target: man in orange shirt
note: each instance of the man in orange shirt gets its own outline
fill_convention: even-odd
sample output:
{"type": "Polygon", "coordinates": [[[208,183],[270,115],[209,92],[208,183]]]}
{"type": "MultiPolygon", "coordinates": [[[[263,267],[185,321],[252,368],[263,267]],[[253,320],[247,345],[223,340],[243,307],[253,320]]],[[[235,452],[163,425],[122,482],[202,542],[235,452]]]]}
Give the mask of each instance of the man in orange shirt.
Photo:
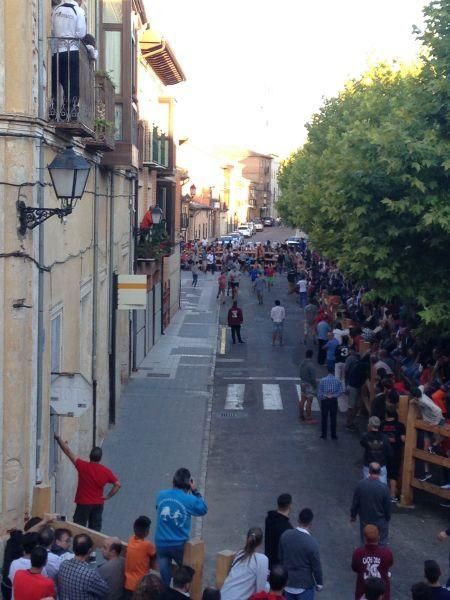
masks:
{"type": "Polygon", "coordinates": [[[141,580],[149,571],[153,566],[156,554],[156,549],[153,543],[147,540],[150,530],[151,520],[145,516],[139,516],[134,523],[134,535],[129,537],[126,556],[125,569],[125,590],[128,598],[131,598],[138,585],[141,580]]]}
{"type": "Polygon", "coordinates": [[[13,596],[15,600],[40,600],[43,598],[56,598],[56,590],[54,582],[49,578],[42,575],[42,571],[46,564],[47,560],[47,550],[42,546],[36,546],[31,553],[31,568],[26,570],[18,570],[15,575],[13,585],[13,596]]]}

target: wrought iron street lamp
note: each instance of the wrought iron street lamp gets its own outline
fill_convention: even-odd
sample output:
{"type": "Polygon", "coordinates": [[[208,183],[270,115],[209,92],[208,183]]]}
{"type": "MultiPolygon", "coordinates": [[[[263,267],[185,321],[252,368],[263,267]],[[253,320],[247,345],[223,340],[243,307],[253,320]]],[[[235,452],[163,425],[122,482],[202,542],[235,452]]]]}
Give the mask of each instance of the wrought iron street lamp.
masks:
{"type": "Polygon", "coordinates": [[[152,219],[154,225],[159,225],[163,219],[164,214],[162,210],[159,206],[157,206],[157,205],[153,207],[151,211],[152,219]]]}
{"type": "Polygon", "coordinates": [[[68,146],[65,151],[57,155],[54,159],[48,166],[48,168],[55,194],[59,200],[61,205],[60,208],[31,207],[26,205],[23,201],[18,201],[17,206],[18,206],[20,225],[19,230],[20,234],[24,235],[27,229],[32,229],[54,215],[62,218],[72,213],[73,209],[76,205],[77,201],[83,196],[89,175],[90,169],[89,163],[81,156],[76,154],[72,146],[68,146]]]}

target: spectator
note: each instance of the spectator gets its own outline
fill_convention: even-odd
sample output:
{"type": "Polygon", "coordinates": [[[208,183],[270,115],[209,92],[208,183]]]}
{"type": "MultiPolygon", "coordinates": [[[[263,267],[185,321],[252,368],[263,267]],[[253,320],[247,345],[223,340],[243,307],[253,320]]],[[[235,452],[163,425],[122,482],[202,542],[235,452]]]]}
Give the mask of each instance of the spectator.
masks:
{"type": "Polygon", "coordinates": [[[158,600],[184,600],[189,594],[192,581],[195,574],[195,570],[189,566],[183,565],[175,571],[172,587],[162,592],[158,598],[158,600]]]}
{"type": "Polygon", "coordinates": [[[253,595],[249,600],[276,600],[283,597],[283,592],[288,580],[288,572],[283,566],[278,564],[279,565],[274,565],[270,572],[268,580],[270,588],[269,592],[259,592],[253,595]]]}
{"type": "Polygon", "coordinates": [[[288,581],[284,591],[286,600],[314,600],[314,590],[321,591],[323,587],[323,577],[318,544],[312,536],[311,531],[314,515],[310,508],[306,508],[299,512],[298,527],[284,532],[281,537],[279,551],[281,564],[288,570],[288,581]]]}
{"type": "Polygon", "coordinates": [[[391,497],[391,501],[395,503],[399,500],[397,487],[400,471],[402,455],[402,450],[406,437],[406,430],[404,424],[399,422],[396,407],[388,405],[386,409],[386,416],[385,420],[381,425],[380,432],[387,436],[391,449],[391,453],[387,463],[387,477],[389,482],[391,497]]]}
{"type": "Polygon", "coordinates": [[[214,588],[208,587],[204,589],[202,596],[202,600],[221,600],[221,591],[214,588]]]}
{"type": "Polygon", "coordinates": [[[31,553],[30,559],[31,565],[29,569],[24,570],[22,569],[16,572],[13,583],[13,592],[14,600],[41,600],[45,598],[56,598],[56,592],[55,585],[52,579],[43,575],[42,572],[47,562],[47,549],[42,546],[35,546],[31,553]]]}
{"type": "Polygon", "coordinates": [[[432,600],[433,598],[432,591],[431,587],[423,582],[419,582],[412,585],[411,590],[411,596],[412,600],[432,600]]]}
{"type": "Polygon", "coordinates": [[[50,527],[44,527],[39,534],[38,540],[38,544],[46,549],[48,553],[45,569],[46,569],[47,576],[54,580],[55,580],[61,563],[60,557],[51,551],[52,546],[54,542],[55,537],[54,530],[50,527]]]}
{"type": "Polygon", "coordinates": [[[360,444],[364,448],[363,467],[363,477],[368,477],[369,473],[369,463],[380,463],[381,469],[379,480],[387,485],[387,464],[391,457],[392,452],[389,440],[380,430],[381,423],[379,417],[373,416],[368,419],[368,431],[361,437],[360,444]]]}
{"type": "Polygon", "coordinates": [[[357,485],[354,492],[351,510],[351,522],[355,522],[358,515],[360,520],[360,531],[361,543],[364,543],[363,531],[365,526],[369,524],[373,524],[377,526],[380,533],[380,542],[383,546],[387,543],[389,522],[391,515],[391,508],[390,495],[387,486],[380,481],[380,474],[381,468],[379,463],[374,462],[369,464],[369,477],[361,480],[357,485]]]}
{"type": "Polygon", "coordinates": [[[89,600],[92,598],[104,599],[108,591],[108,587],[106,583],[95,570],[89,567],[88,563],[93,546],[92,538],[85,534],[79,534],[74,537],[73,544],[73,549],[75,556],[73,559],[63,561],[60,567],[57,578],[57,585],[59,598],[63,600],[89,600]]]}
{"type": "Polygon", "coordinates": [[[334,373],[335,369],[336,351],[339,345],[338,340],[334,336],[333,331],[328,331],[327,336],[327,341],[323,347],[326,352],[326,362],[328,370],[334,373]]]}
{"type": "Polygon", "coordinates": [[[105,501],[113,497],[119,490],[121,485],[114,473],[104,466],[100,464],[102,457],[102,449],[96,446],[90,451],[89,462],[78,458],[71,450],[67,443],[55,433],[55,438],[61,449],[74,465],[78,473],[78,484],[75,498],[76,508],[73,521],[78,524],[87,527],[96,531],[101,531],[103,507],[105,501]],[[107,495],[104,496],[103,488],[108,484],[113,485],[107,495]]]}
{"type": "Polygon", "coordinates": [[[150,530],[151,520],[146,516],[140,516],[135,520],[133,528],[135,534],[129,537],[125,563],[125,589],[130,598],[137,587],[140,581],[149,571],[154,563],[156,552],[154,544],[147,540],[150,530]]]}
{"type": "Polygon", "coordinates": [[[202,516],[207,513],[208,508],[200,493],[197,489],[188,469],[182,467],[176,471],[173,480],[173,489],[161,491],[158,495],[156,503],[157,513],[157,522],[155,538],[161,577],[166,586],[170,585],[172,559],[181,567],[183,559],[184,546],[190,535],[191,516],[202,516]]]}
{"type": "Polygon", "coordinates": [[[166,589],[160,578],[155,574],[150,573],[144,576],[138,585],[133,595],[133,600],[159,600],[161,593],[166,589]]]}
{"type": "Polygon", "coordinates": [[[337,431],[336,433],[337,421],[338,398],[344,391],[342,383],[334,376],[334,365],[333,368],[328,367],[328,375],[320,379],[318,391],[318,399],[320,403],[321,411],[321,439],[327,439],[328,421],[328,414],[330,417],[330,427],[332,439],[337,440],[337,431]]]}
{"type": "Polygon", "coordinates": [[[371,576],[364,581],[364,593],[363,600],[386,600],[385,589],[385,582],[381,579],[377,577],[371,576]]]}
{"type": "Polygon", "coordinates": [[[57,528],[55,531],[55,537],[54,542],[51,548],[52,553],[60,557],[60,559],[64,560],[69,558],[73,558],[73,554],[69,551],[72,541],[72,535],[69,529],[63,528],[57,528]]]}
{"type": "Polygon", "coordinates": [[[348,369],[346,361],[346,377],[348,393],[348,401],[347,424],[346,428],[352,432],[356,429],[354,421],[360,402],[361,389],[369,375],[370,369],[370,364],[368,358],[364,357],[355,361],[353,358],[348,369]]]}
{"type": "Polygon", "coordinates": [[[234,345],[236,341],[236,335],[239,343],[244,343],[241,337],[241,326],[243,322],[243,314],[241,308],[238,308],[237,301],[233,301],[232,307],[229,309],[227,318],[228,326],[231,328],[232,342],[234,345]]]}
{"type": "Polygon", "coordinates": [[[328,334],[330,330],[330,326],[323,316],[316,326],[316,336],[318,343],[318,355],[317,359],[319,365],[323,365],[325,363],[326,353],[325,346],[328,340],[328,334]]]}
{"type": "Polygon", "coordinates": [[[285,493],[279,496],[277,500],[277,510],[272,510],[268,511],[265,521],[265,532],[264,536],[265,544],[265,554],[268,558],[270,568],[279,563],[278,553],[279,541],[283,532],[288,529],[293,529],[289,519],[289,514],[291,510],[292,500],[292,495],[285,493]]]}
{"type": "Polygon", "coordinates": [[[365,526],[363,532],[365,545],[355,550],[353,554],[351,566],[353,571],[357,574],[355,593],[355,600],[359,600],[365,595],[364,582],[369,578],[374,577],[382,579],[385,585],[383,600],[390,600],[390,570],[393,564],[393,558],[391,550],[385,547],[379,547],[379,529],[374,525],[369,524],[365,526]]]}
{"type": "Polygon", "coordinates": [[[122,600],[124,592],[125,560],[121,555],[122,551],[122,544],[119,538],[115,537],[109,537],[104,540],[103,545],[101,549],[105,562],[97,568],[98,573],[107,583],[109,591],[105,600],[122,600]]]}
{"type": "Polygon", "coordinates": [[[22,538],[23,534],[21,530],[12,530],[5,546],[2,570],[2,581],[1,586],[2,598],[5,600],[11,600],[12,586],[9,576],[10,567],[13,561],[22,557],[23,553],[22,546],[22,538]]]}
{"type": "Polygon", "coordinates": [[[263,534],[260,528],[256,527],[250,529],[247,534],[246,543],[244,549],[238,552],[234,559],[229,573],[226,579],[221,590],[221,596],[222,600],[241,600],[244,598],[248,598],[257,592],[264,591],[266,586],[268,573],[268,558],[263,554],[256,551],[263,541],[263,534]]]}
{"type": "Polygon", "coordinates": [[[450,591],[445,588],[441,586],[439,580],[441,576],[441,572],[440,568],[438,564],[435,560],[425,560],[424,565],[424,574],[427,584],[431,587],[432,591],[432,596],[431,596],[433,600],[446,600],[450,599],[450,591]]]}
{"type": "Polygon", "coordinates": [[[314,395],[317,391],[317,382],[315,366],[312,361],[313,351],[309,348],[305,354],[305,358],[300,365],[300,379],[301,395],[299,399],[299,417],[301,421],[304,421],[310,424],[314,424],[317,422],[312,418],[311,409],[314,395]]]}
{"type": "MultiPolygon", "coordinates": [[[[9,579],[13,585],[16,572],[20,570],[27,569],[31,568],[31,553],[34,548],[38,545],[39,534],[36,532],[26,532],[22,537],[21,545],[23,549],[23,556],[11,562],[9,573],[9,579]]],[[[46,571],[44,571],[44,575],[47,575],[46,571]]]]}

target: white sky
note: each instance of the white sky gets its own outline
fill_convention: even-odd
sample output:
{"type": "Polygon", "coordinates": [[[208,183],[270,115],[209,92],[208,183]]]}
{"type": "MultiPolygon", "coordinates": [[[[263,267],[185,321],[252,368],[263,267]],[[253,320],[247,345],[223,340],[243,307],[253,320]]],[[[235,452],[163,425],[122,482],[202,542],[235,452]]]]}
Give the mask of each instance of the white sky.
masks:
{"type": "Polygon", "coordinates": [[[149,21],[170,43],[189,81],[171,88],[178,100],[177,117],[178,130],[198,146],[233,144],[284,156],[304,142],[304,124],[320,106],[323,98],[334,95],[343,85],[346,79],[359,75],[368,64],[382,58],[410,61],[417,54],[418,46],[411,32],[412,24],[423,25],[421,9],[427,3],[423,0],[271,0],[146,0],[149,21]]]}

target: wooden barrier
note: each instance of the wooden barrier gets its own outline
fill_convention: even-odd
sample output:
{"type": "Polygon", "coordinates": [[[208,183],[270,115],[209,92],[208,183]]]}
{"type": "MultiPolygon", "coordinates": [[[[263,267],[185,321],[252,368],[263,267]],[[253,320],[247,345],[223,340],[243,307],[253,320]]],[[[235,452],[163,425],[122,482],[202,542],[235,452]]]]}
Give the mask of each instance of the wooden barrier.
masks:
{"type": "Polygon", "coordinates": [[[450,469],[450,458],[448,458],[429,453],[417,447],[418,430],[431,432],[444,437],[450,437],[450,430],[442,427],[432,426],[417,418],[417,411],[416,404],[409,400],[409,402],[406,424],[406,439],[404,451],[404,457],[402,477],[401,500],[401,505],[410,507],[413,506],[413,501],[414,489],[421,489],[428,492],[450,501],[450,490],[441,489],[439,486],[428,482],[419,481],[415,476],[415,464],[416,460],[421,460],[425,462],[437,465],[450,469]]]}
{"type": "MultiPolygon", "coordinates": [[[[111,536],[90,529],[77,524],[70,521],[64,521],[56,520],[51,523],[53,528],[65,528],[69,530],[73,536],[80,534],[84,534],[89,535],[92,540],[94,544],[94,549],[100,549],[103,545],[104,541],[111,536]]],[[[127,543],[122,542],[124,549],[124,554],[126,553],[127,543]]]]}
{"type": "Polygon", "coordinates": [[[205,552],[204,549],[204,541],[200,539],[193,539],[186,542],[184,549],[183,564],[190,566],[196,571],[191,585],[190,596],[193,600],[201,600],[202,594],[203,573],[204,557],[205,552]]]}
{"type": "Polygon", "coordinates": [[[36,486],[33,488],[32,501],[32,506],[31,515],[43,518],[45,514],[49,514],[51,510],[51,486],[36,486]]]}
{"type": "Polygon", "coordinates": [[[228,550],[223,550],[217,554],[216,561],[216,575],[215,584],[217,589],[221,589],[226,578],[231,568],[232,563],[236,554],[236,552],[228,550]]]}

